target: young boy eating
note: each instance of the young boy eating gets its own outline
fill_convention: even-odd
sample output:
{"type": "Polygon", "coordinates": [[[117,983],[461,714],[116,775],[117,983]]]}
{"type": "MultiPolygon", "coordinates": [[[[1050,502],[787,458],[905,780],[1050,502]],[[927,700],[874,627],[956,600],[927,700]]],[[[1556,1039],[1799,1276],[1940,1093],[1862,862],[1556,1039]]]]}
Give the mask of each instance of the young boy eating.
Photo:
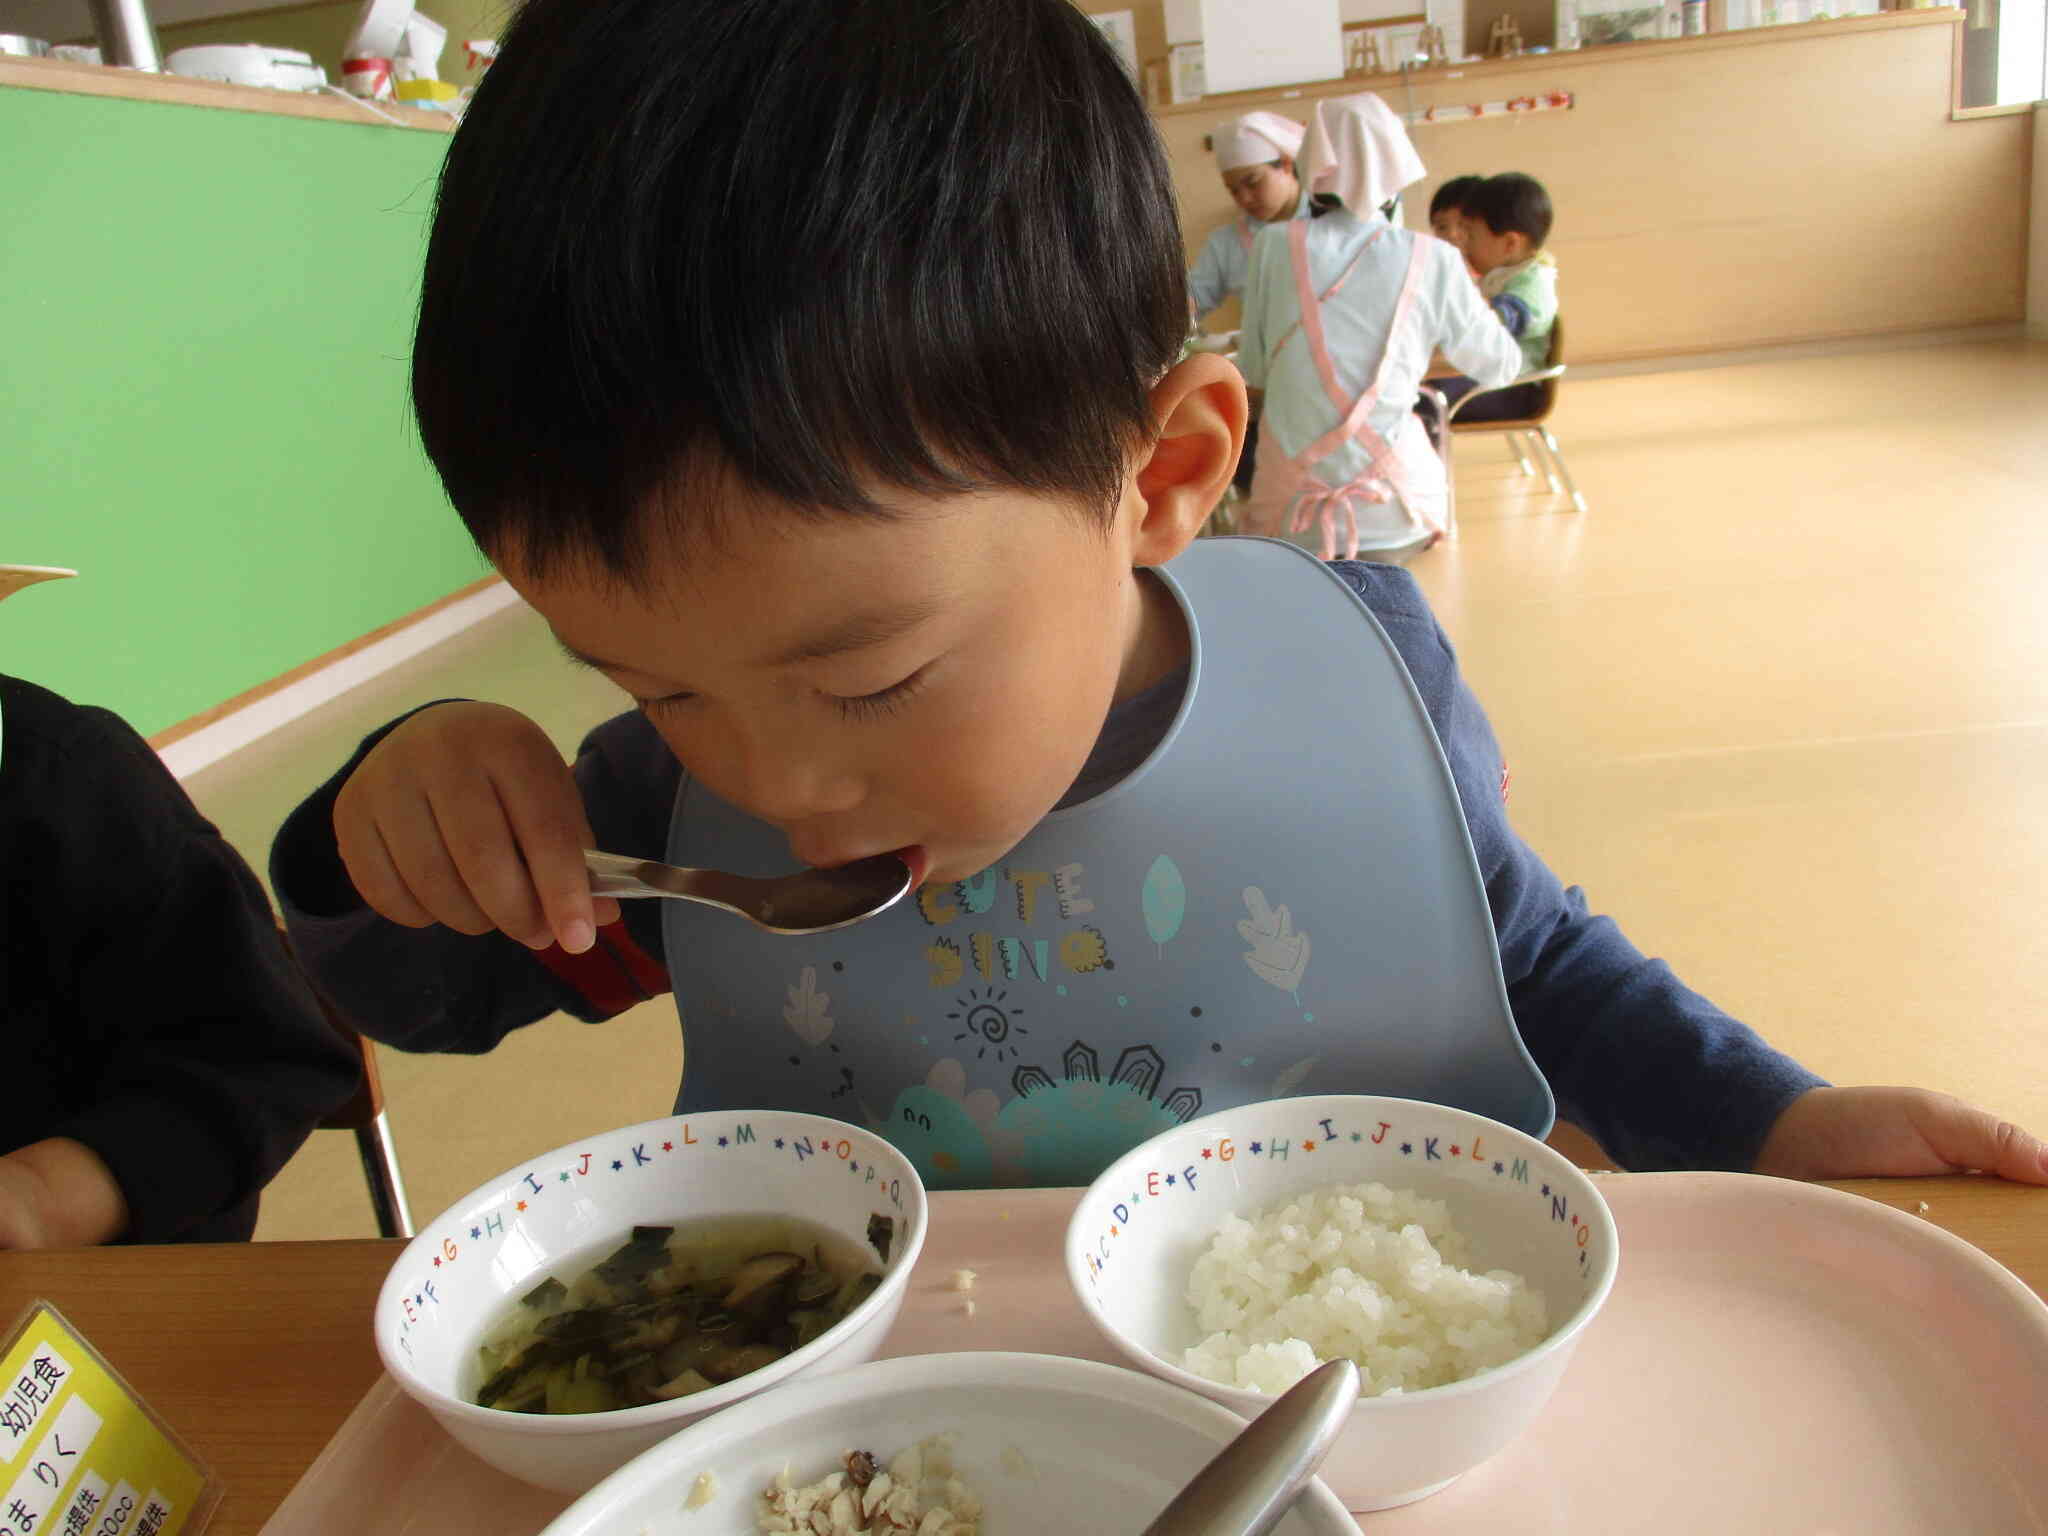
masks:
{"type": "MultiPolygon", "coordinates": [[[[1511,171],[1487,178],[1461,196],[1460,245],[1479,280],[1481,292],[1521,348],[1524,374],[1547,367],[1553,329],[1558,311],[1556,262],[1544,248],[1552,227],[1553,211],[1548,192],[1533,177],[1511,171]]],[[[1460,411],[1458,420],[1468,421],[1525,419],[1541,406],[1541,385],[1523,385],[1490,391],[1460,411]]],[[[1438,381],[1438,386],[1453,405],[1476,387],[1470,378],[1452,377],[1438,381]]]]}
{"type": "Polygon", "coordinates": [[[687,1030],[680,1110],[784,1107],[869,1121],[939,1185],[1082,1182],[1160,1126],[1233,1104],[1307,1091],[1403,1092],[1474,1105],[1542,1133],[1556,1101],[1630,1167],[1751,1167],[1812,1177],[1979,1166],[2046,1180],[2040,1146],[1951,1099],[1907,1089],[1831,1090],[1644,956],[1545,868],[1505,821],[1500,752],[1416,586],[1404,574],[1259,541],[1193,540],[1235,465],[1246,417],[1242,381],[1220,357],[1178,360],[1187,314],[1170,178],[1150,123],[1112,52],[1067,0],[533,0],[518,16],[450,148],[427,259],[413,372],[421,436],[474,538],[578,660],[614,681],[637,708],[592,732],[572,769],[530,720],[490,703],[437,703],[382,730],[281,831],[272,869],[302,951],[348,1010],[407,1048],[475,1051],[561,1007],[595,1020],[672,986],[687,1030]],[[900,850],[924,883],[918,899],[845,933],[788,940],[690,904],[593,901],[578,853],[585,846],[764,874],[900,850]]]}

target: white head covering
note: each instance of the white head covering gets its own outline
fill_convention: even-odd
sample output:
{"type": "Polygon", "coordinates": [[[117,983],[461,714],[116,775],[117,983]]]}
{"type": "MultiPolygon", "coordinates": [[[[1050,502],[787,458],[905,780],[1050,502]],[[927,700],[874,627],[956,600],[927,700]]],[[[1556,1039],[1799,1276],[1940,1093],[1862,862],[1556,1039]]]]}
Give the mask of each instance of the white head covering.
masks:
{"type": "Polygon", "coordinates": [[[1314,121],[1307,132],[1299,174],[1311,191],[1334,193],[1350,211],[1363,215],[1393,199],[1402,189],[1424,178],[1426,171],[1399,116],[1377,94],[1364,94],[1318,101],[1314,121]]]}
{"type": "Polygon", "coordinates": [[[1253,111],[1212,132],[1212,137],[1218,172],[1225,172],[1282,159],[1293,159],[1300,151],[1305,131],[1302,124],[1273,112],[1253,111]]]}

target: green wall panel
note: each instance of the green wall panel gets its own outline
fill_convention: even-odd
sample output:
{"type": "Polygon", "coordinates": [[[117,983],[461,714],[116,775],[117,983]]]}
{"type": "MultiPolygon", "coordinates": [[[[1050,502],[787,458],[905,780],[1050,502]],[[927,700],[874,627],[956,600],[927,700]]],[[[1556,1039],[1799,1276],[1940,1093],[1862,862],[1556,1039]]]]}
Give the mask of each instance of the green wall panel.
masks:
{"type": "Polygon", "coordinates": [[[119,712],[145,734],[161,730],[450,593],[486,571],[442,494],[410,423],[405,373],[427,217],[446,137],[436,133],[0,87],[0,157],[9,181],[0,224],[0,561],[76,566],[82,579],[30,589],[0,606],[0,668],[119,712]]]}

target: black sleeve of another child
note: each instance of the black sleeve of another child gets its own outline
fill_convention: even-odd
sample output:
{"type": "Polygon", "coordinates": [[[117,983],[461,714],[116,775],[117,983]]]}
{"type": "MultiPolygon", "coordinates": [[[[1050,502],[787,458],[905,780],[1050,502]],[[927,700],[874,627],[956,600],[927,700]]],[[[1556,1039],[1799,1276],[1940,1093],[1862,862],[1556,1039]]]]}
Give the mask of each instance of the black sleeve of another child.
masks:
{"type": "Polygon", "coordinates": [[[9,679],[0,682],[0,853],[5,869],[6,967],[0,981],[9,1034],[41,1092],[39,1101],[0,1133],[8,1149],[50,1136],[73,1137],[99,1153],[121,1185],[130,1209],[129,1241],[236,1240],[253,1231],[257,1196],[323,1116],[356,1091],[359,1055],[332,1030],[280,940],[270,904],[251,870],[197,809],[147,744],[116,716],[9,679]]]}

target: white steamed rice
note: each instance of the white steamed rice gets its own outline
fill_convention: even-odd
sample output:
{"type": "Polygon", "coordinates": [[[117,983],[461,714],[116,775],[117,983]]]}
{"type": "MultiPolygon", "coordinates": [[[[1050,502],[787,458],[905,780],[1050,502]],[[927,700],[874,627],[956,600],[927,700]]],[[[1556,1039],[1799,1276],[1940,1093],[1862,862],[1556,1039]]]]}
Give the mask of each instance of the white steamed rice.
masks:
{"type": "Polygon", "coordinates": [[[1544,1298],[1519,1275],[1503,1269],[1474,1274],[1469,1242],[1452,1225],[1445,1203],[1375,1183],[1317,1189],[1247,1218],[1229,1217],[1193,1266],[1186,1292],[1204,1339],[1184,1354],[1184,1368],[1217,1383],[1278,1394],[1323,1362],[1348,1356],[1360,1366],[1363,1395],[1382,1395],[1448,1384],[1509,1361],[1542,1341],[1549,1332],[1544,1298]]]}

